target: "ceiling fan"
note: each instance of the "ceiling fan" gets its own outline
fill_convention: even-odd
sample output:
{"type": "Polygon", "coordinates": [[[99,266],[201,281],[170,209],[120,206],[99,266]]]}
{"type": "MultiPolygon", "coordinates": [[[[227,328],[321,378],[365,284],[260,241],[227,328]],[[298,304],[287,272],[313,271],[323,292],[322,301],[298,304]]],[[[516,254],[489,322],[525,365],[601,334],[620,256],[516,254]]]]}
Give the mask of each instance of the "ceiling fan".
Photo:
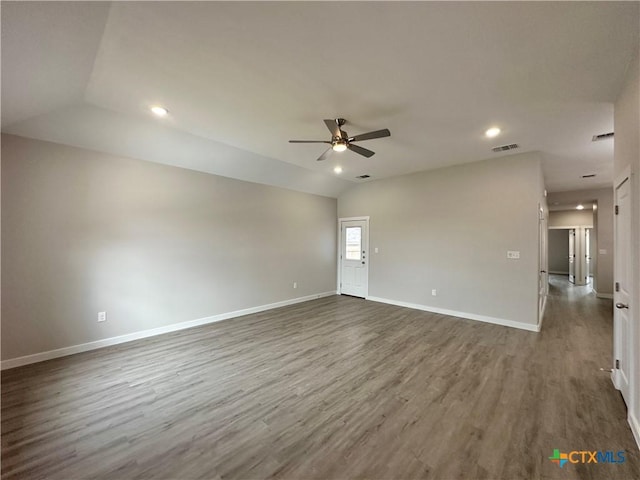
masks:
{"type": "Polygon", "coordinates": [[[324,143],[332,145],[316,160],[321,161],[326,159],[332,151],[341,152],[348,149],[354,152],[369,158],[376,153],[353,143],[355,142],[390,136],[390,131],[387,129],[378,130],[350,137],[341,127],[346,124],[346,120],[342,118],[335,119],[325,119],[324,121],[332,136],[331,141],[311,140],[290,140],[289,143],[324,143]]]}

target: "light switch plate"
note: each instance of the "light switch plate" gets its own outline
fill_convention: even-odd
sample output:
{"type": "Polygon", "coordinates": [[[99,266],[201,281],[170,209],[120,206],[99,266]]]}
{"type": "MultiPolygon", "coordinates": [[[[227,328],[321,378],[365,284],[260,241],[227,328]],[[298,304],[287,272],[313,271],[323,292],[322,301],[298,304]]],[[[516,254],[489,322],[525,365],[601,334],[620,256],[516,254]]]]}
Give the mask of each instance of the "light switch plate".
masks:
{"type": "Polygon", "coordinates": [[[520,252],[518,251],[507,251],[507,258],[510,259],[519,259],[520,257],[520,252]]]}

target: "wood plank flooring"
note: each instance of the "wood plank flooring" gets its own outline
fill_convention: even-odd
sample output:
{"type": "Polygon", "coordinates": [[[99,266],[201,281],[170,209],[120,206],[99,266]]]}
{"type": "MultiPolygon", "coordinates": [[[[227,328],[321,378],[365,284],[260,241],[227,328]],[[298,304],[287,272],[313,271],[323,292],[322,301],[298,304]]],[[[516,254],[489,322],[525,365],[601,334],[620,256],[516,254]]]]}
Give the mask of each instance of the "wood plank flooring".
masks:
{"type": "Polygon", "coordinates": [[[445,479],[639,479],[640,456],[625,418],[625,405],[607,375],[598,369],[610,365],[612,336],[611,301],[598,299],[554,276],[543,331],[538,334],[340,296],[326,298],[193,329],[2,372],[2,479],[259,479],[422,478],[445,479]],[[575,450],[625,450],[625,464],[566,464],[562,469],[548,459],[556,448],[564,452],[575,450]]]}

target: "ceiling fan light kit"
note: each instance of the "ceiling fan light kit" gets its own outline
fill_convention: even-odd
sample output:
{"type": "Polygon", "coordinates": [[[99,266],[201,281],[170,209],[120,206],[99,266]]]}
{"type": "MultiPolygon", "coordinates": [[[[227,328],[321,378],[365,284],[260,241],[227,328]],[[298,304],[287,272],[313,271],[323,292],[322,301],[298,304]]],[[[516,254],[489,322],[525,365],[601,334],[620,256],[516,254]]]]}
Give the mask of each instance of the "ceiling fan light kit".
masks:
{"type": "Polygon", "coordinates": [[[345,141],[339,140],[335,141],[332,145],[332,149],[337,152],[342,152],[346,150],[347,150],[347,144],[345,141]]]}
{"type": "Polygon", "coordinates": [[[323,143],[331,145],[316,161],[325,160],[332,151],[342,152],[348,149],[363,156],[369,158],[376,153],[353,143],[354,142],[368,140],[390,136],[390,131],[387,129],[378,130],[350,137],[341,127],[346,124],[345,118],[338,118],[334,119],[325,119],[324,121],[332,136],[330,141],[322,140],[290,140],[289,143],[323,143]]]}

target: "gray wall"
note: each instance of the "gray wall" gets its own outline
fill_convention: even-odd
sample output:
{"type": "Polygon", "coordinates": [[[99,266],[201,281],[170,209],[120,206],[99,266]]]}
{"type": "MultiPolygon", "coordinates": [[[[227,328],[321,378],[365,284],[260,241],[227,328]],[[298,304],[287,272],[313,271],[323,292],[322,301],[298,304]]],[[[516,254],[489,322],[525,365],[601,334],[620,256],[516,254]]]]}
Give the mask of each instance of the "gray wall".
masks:
{"type": "Polygon", "coordinates": [[[2,135],[2,356],[3,360],[243,309],[336,290],[336,200],[187,170],[8,135],[2,135]],[[108,321],[97,324],[97,311],[107,311],[108,321]]]}
{"type": "Polygon", "coordinates": [[[588,227],[594,227],[594,215],[593,210],[583,210],[581,211],[573,209],[575,210],[549,211],[549,220],[548,227],[575,227],[579,226],[588,227]]]}
{"type": "Polygon", "coordinates": [[[518,155],[365,183],[342,194],[338,200],[338,217],[370,215],[370,251],[379,248],[379,253],[370,256],[369,296],[530,324],[537,325],[538,227],[538,204],[544,203],[540,161],[537,153],[518,155]],[[507,260],[507,250],[520,250],[520,260],[507,260]],[[431,296],[431,289],[437,289],[437,296],[431,296]]]}
{"type": "Polygon", "coordinates": [[[568,242],[568,234],[569,230],[565,229],[549,229],[549,273],[557,273],[568,274],[569,261],[568,258],[569,253],[568,242]]]}
{"type": "Polygon", "coordinates": [[[599,295],[612,295],[613,291],[613,218],[613,195],[611,187],[601,189],[590,189],[574,191],[549,193],[548,200],[550,204],[557,203],[562,205],[582,203],[588,201],[593,201],[597,203],[597,207],[593,213],[594,237],[597,243],[598,253],[595,259],[595,272],[593,280],[593,287],[599,295]]]}

